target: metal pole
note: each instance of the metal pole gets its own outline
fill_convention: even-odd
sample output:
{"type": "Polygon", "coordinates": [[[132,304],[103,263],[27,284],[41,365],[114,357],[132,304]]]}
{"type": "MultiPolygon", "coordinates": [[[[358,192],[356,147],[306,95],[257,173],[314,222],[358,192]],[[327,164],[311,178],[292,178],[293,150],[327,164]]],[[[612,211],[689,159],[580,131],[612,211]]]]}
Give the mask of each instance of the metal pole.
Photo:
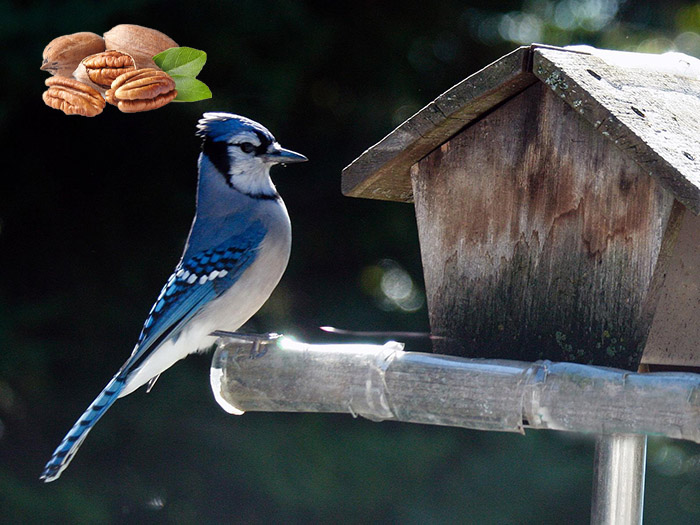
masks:
{"type": "Polygon", "coordinates": [[[612,434],[597,436],[595,451],[591,525],[642,525],[644,489],[647,437],[642,434],[612,434]]]}

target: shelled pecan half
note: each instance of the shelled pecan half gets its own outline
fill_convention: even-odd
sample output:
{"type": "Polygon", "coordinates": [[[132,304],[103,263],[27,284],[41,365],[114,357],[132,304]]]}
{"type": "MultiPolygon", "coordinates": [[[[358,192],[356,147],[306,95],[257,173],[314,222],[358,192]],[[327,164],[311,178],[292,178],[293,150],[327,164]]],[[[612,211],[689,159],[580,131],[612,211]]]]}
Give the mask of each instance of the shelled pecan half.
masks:
{"type": "Polygon", "coordinates": [[[136,69],[134,59],[129,55],[120,51],[114,50],[109,50],[89,56],[82,60],[82,65],[85,67],[88,78],[95,84],[103,88],[109,88],[114,80],[121,75],[132,70],[136,69]]]}
{"type": "Polygon", "coordinates": [[[59,76],[54,76],[46,79],[45,83],[48,87],[48,90],[44,92],[42,98],[47,105],[53,108],[61,110],[67,115],[80,115],[90,117],[100,114],[103,110],[105,106],[105,101],[100,93],[90,86],[71,78],[59,76]]]}
{"type": "Polygon", "coordinates": [[[175,81],[164,71],[154,68],[145,68],[127,72],[116,78],[105,95],[107,102],[117,106],[121,111],[129,113],[145,111],[159,108],[171,102],[177,95],[175,87],[175,81]]]}

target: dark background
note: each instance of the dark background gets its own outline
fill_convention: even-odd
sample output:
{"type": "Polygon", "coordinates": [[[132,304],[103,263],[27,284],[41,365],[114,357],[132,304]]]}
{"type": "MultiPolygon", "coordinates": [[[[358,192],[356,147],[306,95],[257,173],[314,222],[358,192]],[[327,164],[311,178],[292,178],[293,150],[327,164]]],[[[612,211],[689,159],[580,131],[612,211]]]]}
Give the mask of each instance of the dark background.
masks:
{"type": "MultiPolygon", "coordinates": [[[[428,330],[417,236],[411,205],[345,198],[339,192],[341,169],[415,111],[460,80],[523,43],[588,43],[601,47],[656,52],[673,49],[700,56],[700,3],[675,1],[560,0],[441,2],[205,1],[0,1],[2,184],[0,188],[0,522],[135,523],[391,522],[412,523],[588,523],[593,447],[592,437],[533,431],[524,436],[415,425],[371,422],[339,415],[250,413],[238,418],[224,413],[213,400],[208,381],[209,356],[189,357],[166,372],[149,396],[142,390],[118,402],[99,423],[61,480],[46,486],[37,480],[44,464],[69,427],[128,356],[152,302],[177,261],[192,218],[199,142],[194,136],[196,119],[207,109],[241,113],[266,125],[284,146],[306,154],[312,162],[272,172],[295,227],[293,254],[280,286],[246,330],[282,332],[310,342],[325,340],[317,326],[328,324],[358,330],[428,330]],[[199,78],[211,87],[214,98],[200,103],[172,104],[155,112],[127,115],[110,106],[97,118],[68,117],[42,105],[45,74],[39,70],[42,49],[53,37],[82,30],[102,33],[119,23],[135,23],[160,29],[182,44],[208,51],[209,59],[199,78]],[[415,292],[411,304],[396,302],[379,286],[389,271],[412,280],[415,292]]],[[[645,514],[647,523],[691,523],[700,521],[700,448],[678,441],[650,439],[645,514]]]]}

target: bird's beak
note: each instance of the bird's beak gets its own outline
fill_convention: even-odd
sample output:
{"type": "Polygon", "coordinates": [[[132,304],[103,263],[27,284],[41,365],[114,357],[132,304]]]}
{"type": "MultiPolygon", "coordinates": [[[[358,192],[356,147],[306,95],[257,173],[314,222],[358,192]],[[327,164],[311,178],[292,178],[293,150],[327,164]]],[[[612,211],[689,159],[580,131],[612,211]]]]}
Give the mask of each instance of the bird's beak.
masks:
{"type": "Polygon", "coordinates": [[[270,151],[269,151],[262,156],[266,162],[287,164],[290,163],[304,162],[308,160],[306,156],[284,148],[277,147],[270,151]]]}

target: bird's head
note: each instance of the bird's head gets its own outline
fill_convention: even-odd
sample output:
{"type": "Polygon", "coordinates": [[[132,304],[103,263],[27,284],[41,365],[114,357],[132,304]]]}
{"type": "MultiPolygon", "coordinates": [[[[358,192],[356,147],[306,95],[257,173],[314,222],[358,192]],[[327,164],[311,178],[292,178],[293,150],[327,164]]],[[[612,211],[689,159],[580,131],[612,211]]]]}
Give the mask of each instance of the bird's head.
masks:
{"type": "Polygon", "coordinates": [[[202,137],[202,154],[209,160],[224,179],[227,185],[247,195],[258,197],[271,197],[277,195],[269,175],[270,167],[274,165],[301,162],[308,160],[304,155],[282,148],[271,133],[263,125],[242,116],[220,112],[204,113],[197,126],[197,135],[202,137]]]}

